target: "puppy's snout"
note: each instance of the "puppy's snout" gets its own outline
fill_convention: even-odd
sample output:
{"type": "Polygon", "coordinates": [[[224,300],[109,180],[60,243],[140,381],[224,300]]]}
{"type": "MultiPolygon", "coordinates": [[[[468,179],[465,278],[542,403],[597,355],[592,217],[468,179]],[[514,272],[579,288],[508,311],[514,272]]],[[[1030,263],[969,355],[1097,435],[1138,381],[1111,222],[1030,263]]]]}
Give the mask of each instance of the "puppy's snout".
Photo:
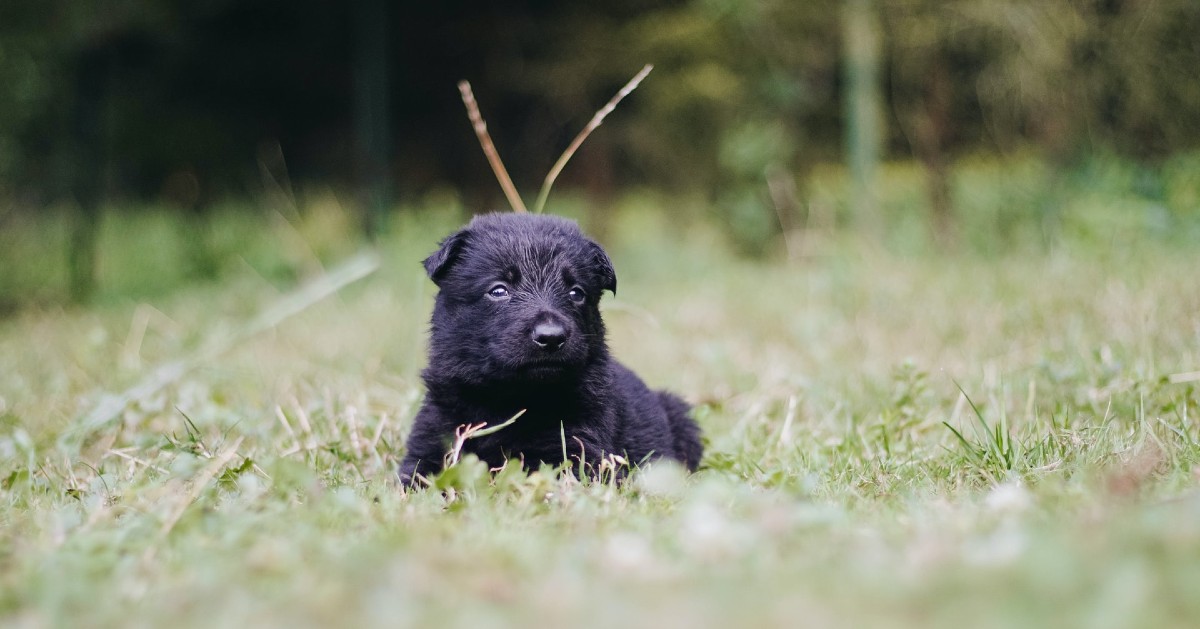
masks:
{"type": "Polygon", "coordinates": [[[532,332],[532,339],[537,346],[548,351],[555,351],[562,347],[566,340],[568,335],[567,331],[563,325],[552,320],[544,320],[535,325],[532,332]]]}

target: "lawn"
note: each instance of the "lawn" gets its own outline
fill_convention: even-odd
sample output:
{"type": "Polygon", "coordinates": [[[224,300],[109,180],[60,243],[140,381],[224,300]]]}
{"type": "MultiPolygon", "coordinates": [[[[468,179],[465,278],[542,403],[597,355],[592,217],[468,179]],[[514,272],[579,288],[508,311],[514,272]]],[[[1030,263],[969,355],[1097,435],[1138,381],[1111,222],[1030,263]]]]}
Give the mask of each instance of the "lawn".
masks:
{"type": "MultiPolygon", "coordinates": [[[[1200,395],[1200,247],[1147,235],[1120,237],[1121,224],[1086,241],[936,255],[835,234],[795,259],[746,260],[730,253],[714,228],[702,220],[675,222],[626,208],[609,238],[621,293],[603,304],[613,352],[654,386],[670,387],[693,402],[708,445],[701,471],[690,476],[666,464],[644,470],[625,486],[583,482],[545,470],[528,477],[508,469],[493,478],[470,457],[437,480],[442,491],[403,493],[392,476],[422,390],[419,379],[433,288],[418,265],[456,218],[399,219],[378,249],[379,270],[323,299],[312,298],[286,317],[277,304],[310,288],[355,250],[331,235],[341,223],[328,216],[307,232],[282,219],[262,223],[260,250],[231,253],[216,280],[189,284],[168,281],[171,233],[161,216],[129,214],[110,218],[101,268],[114,287],[89,308],[64,307],[43,296],[11,310],[0,322],[0,626],[613,626],[1184,627],[1200,621],[1200,395]]],[[[24,227],[56,241],[48,223],[24,227]]]]}

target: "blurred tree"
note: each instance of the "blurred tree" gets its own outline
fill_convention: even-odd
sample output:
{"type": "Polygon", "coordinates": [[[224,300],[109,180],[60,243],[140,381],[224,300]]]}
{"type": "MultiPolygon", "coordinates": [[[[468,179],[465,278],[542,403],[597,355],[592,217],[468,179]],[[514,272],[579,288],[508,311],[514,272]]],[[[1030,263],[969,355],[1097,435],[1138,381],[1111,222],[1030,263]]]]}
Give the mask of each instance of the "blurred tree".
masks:
{"type": "MultiPolygon", "coordinates": [[[[926,168],[931,219],[937,239],[943,243],[954,242],[956,222],[950,183],[956,153],[997,149],[1008,151],[1036,147],[1060,171],[1070,168],[1080,157],[1100,151],[1113,151],[1141,160],[1154,160],[1200,145],[1200,82],[1184,78],[1200,66],[1200,3],[1189,0],[1014,0],[888,0],[885,4],[890,43],[889,55],[892,108],[909,147],[926,168]]],[[[1042,208],[1053,224],[1058,202],[1042,208]]]]}
{"type": "Polygon", "coordinates": [[[846,149],[851,177],[851,204],[855,218],[870,229],[879,223],[878,209],[875,197],[876,175],[882,152],[882,100],[880,95],[881,29],[876,3],[872,0],[846,0],[843,4],[843,39],[846,99],[846,149]]]}
{"type": "Polygon", "coordinates": [[[979,70],[979,48],[984,45],[963,14],[963,7],[973,0],[943,2],[938,0],[890,0],[886,3],[885,17],[889,34],[890,102],[897,125],[913,155],[924,166],[931,227],[934,240],[943,250],[958,245],[958,221],[953,203],[951,181],[954,153],[974,131],[972,127],[979,118],[978,107],[973,90],[968,89],[979,70]]]}
{"type": "Polygon", "coordinates": [[[388,2],[384,0],[354,0],[354,119],[360,193],[365,214],[364,223],[368,236],[375,237],[381,229],[390,201],[389,162],[390,158],[389,73],[388,39],[389,19],[388,2]]]}
{"type": "Polygon", "coordinates": [[[1200,65],[1200,3],[1189,0],[1047,0],[1043,2],[1008,0],[1002,2],[969,5],[964,15],[977,25],[976,35],[991,42],[987,62],[980,71],[979,95],[998,135],[1025,139],[1056,155],[1066,156],[1097,149],[1115,150],[1142,159],[1158,159],[1172,152],[1196,147],[1200,140],[1200,108],[1200,82],[1188,79],[1200,65]]]}
{"type": "Polygon", "coordinates": [[[76,208],[67,245],[69,288],[72,299],[77,302],[87,302],[94,293],[96,278],[96,251],[106,163],[105,156],[104,110],[107,102],[112,66],[110,54],[105,42],[98,42],[95,48],[79,50],[76,54],[74,73],[74,95],[72,111],[72,162],[71,172],[73,200],[76,208]]]}
{"type": "MultiPolygon", "coordinates": [[[[803,4],[774,0],[741,4],[727,14],[735,26],[732,36],[736,44],[728,61],[747,87],[731,104],[733,123],[723,127],[718,154],[723,171],[720,179],[731,229],[745,247],[764,251],[767,239],[773,239],[781,231],[798,231],[809,223],[808,213],[801,201],[808,172],[815,163],[840,158],[843,121],[838,105],[841,100],[838,87],[840,55],[836,5],[819,3],[803,4]]],[[[784,234],[782,241],[785,248],[803,241],[784,234]]],[[[792,247],[788,252],[793,256],[805,253],[792,247]]]]}

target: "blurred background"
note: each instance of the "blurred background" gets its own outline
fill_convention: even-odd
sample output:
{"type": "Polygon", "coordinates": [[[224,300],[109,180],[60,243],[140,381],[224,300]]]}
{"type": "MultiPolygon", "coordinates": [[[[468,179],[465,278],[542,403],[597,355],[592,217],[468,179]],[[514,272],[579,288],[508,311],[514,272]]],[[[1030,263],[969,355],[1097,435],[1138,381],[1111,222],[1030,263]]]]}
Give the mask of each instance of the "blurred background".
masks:
{"type": "Polygon", "coordinates": [[[625,219],[656,220],[672,233],[708,229],[736,256],[802,261],[848,242],[914,255],[1003,255],[1069,246],[1109,247],[1144,237],[1187,246],[1200,240],[1200,2],[1189,0],[706,0],[463,2],[267,0],[8,0],[0,4],[0,315],[32,305],[150,294],[250,266],[267,277],[288,278],[435,215],[441,229],[482,211],[508,209],[464,112],[455,83],[470,80],[500,154],[528,202],[550,166],[597,109],[647,62],[656,70],[585,143],[556,184],[548,210],[575,216],[603,242],[619,237],[625,219]]]}

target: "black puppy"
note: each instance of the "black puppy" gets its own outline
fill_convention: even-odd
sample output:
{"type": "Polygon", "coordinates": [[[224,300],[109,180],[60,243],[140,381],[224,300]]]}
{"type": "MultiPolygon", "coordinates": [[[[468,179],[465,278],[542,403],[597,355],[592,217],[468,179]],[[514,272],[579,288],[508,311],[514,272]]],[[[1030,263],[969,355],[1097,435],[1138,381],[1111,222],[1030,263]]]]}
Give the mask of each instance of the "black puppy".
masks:
{"type": "Polygon", "coordinates": [[[616,277],[610,259],[599,245],[585,237],[573,222],[557,217],[514,213],[481,215],[442,242],[439,249],[423,262],[426,270],[439,289],[432,316],[428,366],[422,374],[428,393],[415,419],[398,475],[405,486],[440,471],[457,426],[483,422],[494,427],[525,411],[514,423],[490,434],[468,440],[461,451],[473,453],[494,469],[509,459],[520,460],[526,469],[535,469],[541,463],[561,463],[565,452],[580,473],[596,474],[596,467],[606,455],[618,455],[634,465],[659,457],[674,458],[694,472],[702,455],[699,428],[688,415],[689,406],[670,392],[649,390],[638,376],[609,356],[598,302],[603,290],[616,291],[616,277]]]}

